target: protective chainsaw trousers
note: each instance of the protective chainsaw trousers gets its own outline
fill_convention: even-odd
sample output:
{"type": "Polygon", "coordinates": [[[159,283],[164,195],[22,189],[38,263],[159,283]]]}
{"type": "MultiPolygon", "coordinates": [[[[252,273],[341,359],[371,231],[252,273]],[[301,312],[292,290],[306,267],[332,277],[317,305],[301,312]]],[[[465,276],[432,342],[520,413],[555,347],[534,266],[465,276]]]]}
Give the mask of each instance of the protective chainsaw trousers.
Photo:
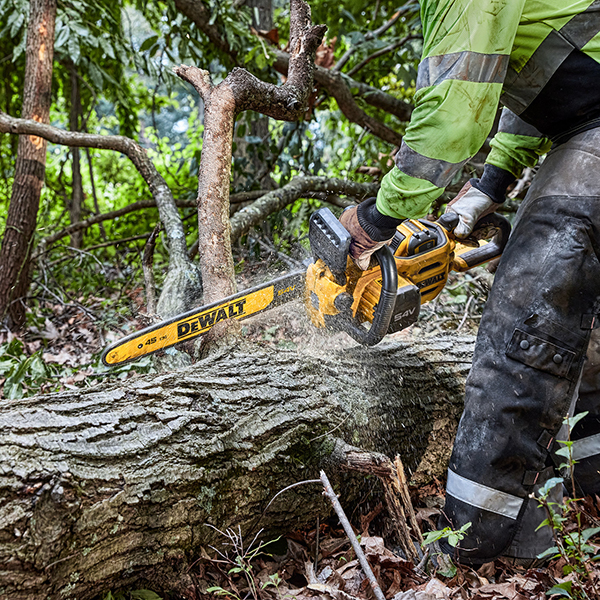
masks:
{"type": "MultiPolygon", "coordinates": [[[[582,492],[600,492],[600,363],[585,359],[588,345],[600,308],[600,128],[580,134],[552,151],[544,161],[517,215],[517,221],[500,263],[481,322],[472,367],[466,386],[465,409],[461,419],[449,467],[445,520],[454,529],[472,523],[458,550],[442,545],[447,553],[457,552],[461,563],[481,564],[500,556],[532,558],[553,544],[549,527],[535,531],[547,515],[529,495],[556,473],[552,459],[563,420],[570,412],[591,411],[573,433],[575,458],[581,462],[574,469],[582,492]]],[[[599,346],[593,343],[594,356],[600,355],[599,346]]],[[[562,498],[560,486],[554,491],[562,498]]]]}

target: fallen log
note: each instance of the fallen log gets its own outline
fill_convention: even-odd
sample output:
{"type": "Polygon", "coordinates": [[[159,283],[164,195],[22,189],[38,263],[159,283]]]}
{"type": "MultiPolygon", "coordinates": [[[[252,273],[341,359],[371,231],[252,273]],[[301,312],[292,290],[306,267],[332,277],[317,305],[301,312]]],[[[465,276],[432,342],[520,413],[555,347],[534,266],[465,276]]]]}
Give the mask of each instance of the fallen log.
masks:
{"type": "Polygon", "coordinates": [[[203,546],[216,542],[219,534],[206,524],[222,529],[240,526],[242,533],[263,526],[265,540],[331,513],[317,485],[298,486],[278,496],[258,525],[257,518],[277,492],[291,483],[316,477],[323,467],[348,503],[357,497],[365,476],[349,475],[339,467],[345,453],[334,452],[336,438],[363,450],[401,456],[411,480],[423,483],[445,472],[452,438],[461,410],[464,382],[471,360],[473,337],[441,337],[406,342],[396,336],[374,348],[353,347],[339,351],[309,348],[301,352],[246,342],[223,350],[191,366],[168,374],[144,376],[94,389],[69,391],[2,403],[0,411],[0,597],[7,599],[88,599],[108,589],[146,586],[159,591],[178,589],[185,598],[188,568],[203,546]]]}

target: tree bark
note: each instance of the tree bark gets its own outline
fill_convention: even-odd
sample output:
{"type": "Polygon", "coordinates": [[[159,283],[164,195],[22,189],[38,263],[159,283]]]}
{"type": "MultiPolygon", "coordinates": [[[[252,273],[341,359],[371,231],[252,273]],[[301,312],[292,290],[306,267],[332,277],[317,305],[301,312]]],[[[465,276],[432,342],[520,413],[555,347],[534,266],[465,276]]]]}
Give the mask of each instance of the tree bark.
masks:
{"type": "Polygon", "coordinates": [[[123,383],[4,402],[0,407],[0,485],[3,500],[0,509],[0,596],[6,600],[73,599],[85,600],[108,589],[146,585],[159,592],[178,590],[193,599],[188,586],[190,566],[203,546],[220,542],[218,534],[206,524],[220,528],[240,527],[244,537],[264,526],[263,541],[330,514],[318,486],[302,485],[280,494],[259,523],[258,518],[274,495],[289,484],[318,477],[320,467],[336,479],[342,502],[346,507],[364,494],[365,477],[340,476],[348,456],[348,446],[335,441],[340,438],[361,449],[401,456],[413,479],[422,482],[443,476],[449,456],[451,440],[461,411],[463,387],[472,354],[473,338],[435,338],[408,344],[392,338],[373,348],[354,347],[332,353],[332,338],[325,337],[302,352],[238,344],[182,370],[158,376],[143,376],[123,383]]]}
{"type": "MultiPolygon", "coordinates": [[[[26,295],[29,284],[30,259],[42,186],[44,182],[47,144],[45,139],[35,136],[20,136],[15,167],[15,173],[5,231],[0,250],[0,320],[8,316],[10,325],[19,328],[25,322],[25,306],[21,298],[26,295]]],[[[31,0],[26,43],[26,60],[22,112],[23,118],[48,124],[50,111],[56,5],[56,0],[31,0]]]]}
{"type": "MultiPolygon", "coordinates": [[[[72,159],[72,188],[71,203],[69,207],[70,223],[73,224],[81,221],[83,204],[83,187],[80,160],[80,153],[78,147],[70,147],[72,159]]],[[[75,132],[80,130],[79,124],[81,112],[81,101],[79,84],[76,65],[72,63],[69,65],[70,73],[70,83],[71,87],[70,94],[70,130],[75,132]]],[[[83,230],[76,230],[71,235],[71,245],[75,248],[81,248],[83,239],[83,230]]]]}

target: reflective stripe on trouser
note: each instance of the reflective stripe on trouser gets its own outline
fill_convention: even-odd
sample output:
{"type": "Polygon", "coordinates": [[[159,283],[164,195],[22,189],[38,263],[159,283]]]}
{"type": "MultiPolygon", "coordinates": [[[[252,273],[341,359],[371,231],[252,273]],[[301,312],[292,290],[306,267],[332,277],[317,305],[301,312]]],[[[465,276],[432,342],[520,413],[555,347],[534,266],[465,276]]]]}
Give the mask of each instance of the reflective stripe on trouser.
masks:
{"type": "MultiPolygon", "coordinates": [[[[571,435],[573,441],[572,452],[573,458],[576,462],[574,469],[576,483],[579,488],[578,493],[589,494],[600,494],[600,329],[596,329],[592,333],[579,391],[579,397],[574,410],[575,414],[585,412],[589,413],[575,427],[571,435]]],[[[589,327],[595,327],[600,316],[593,315],[588,321],[589,327]]],[[[560,462],[564,461],[564,457],[560,457],[560,462]]]]}
{"type": "Polygon", "coordinates": [[[548,529],[534,532],[545,516],[528,494],[552,473],[549,450],[577,391],[590,332],[583,315],[597,314],[600,295],[600,263],[596,255],[600,247],[600,128],[576,136],[550,153],[541,167],[519,212],[513,233],[503,255],[481,322],[471,371],[466,384],[465,410],[461,419],[450,463],[450,470],[462,478],[523,501],[516,517],[480,507],[476,487],[471,495],[453,495],[452,485],[448,491],[445,512],[453,529],[472,523],[458,551],[462,562],[483,563],[503,554],[526,558],[535,556],[549,545],[548,529]]]}

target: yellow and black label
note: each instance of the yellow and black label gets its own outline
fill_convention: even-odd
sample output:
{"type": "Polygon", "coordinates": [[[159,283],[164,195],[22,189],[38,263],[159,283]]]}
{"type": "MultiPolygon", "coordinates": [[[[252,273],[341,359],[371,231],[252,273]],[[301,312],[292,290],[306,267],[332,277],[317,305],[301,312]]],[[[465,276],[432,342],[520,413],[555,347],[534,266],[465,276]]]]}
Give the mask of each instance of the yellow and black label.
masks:
{"type": "Polygon", "coordinates": [[[216,324],[224,320],[233,318],[241,320],[294,299],[302,297],[305,284],[305,272],[299,271],[282,277],[268,283],[234,295],[212,304],[189,311],[174,318],[158,323],[126,337],[108,347],[102,355],[103,364],[113,366],[134,360],[206,333],[216,324]]]}

